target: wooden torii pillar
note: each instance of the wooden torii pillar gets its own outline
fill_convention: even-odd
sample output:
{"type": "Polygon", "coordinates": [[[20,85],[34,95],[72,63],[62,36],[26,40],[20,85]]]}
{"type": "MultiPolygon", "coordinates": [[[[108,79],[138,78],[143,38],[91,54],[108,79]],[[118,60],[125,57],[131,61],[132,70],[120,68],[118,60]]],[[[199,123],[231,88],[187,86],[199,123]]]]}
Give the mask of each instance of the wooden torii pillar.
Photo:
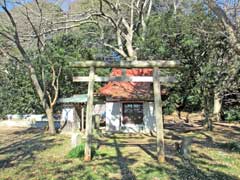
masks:
{"type": "Polygon", "coordinates": [[[155,110],[154,112],[155,114],[157,135],[157,157],[159,162],[161,162],[161,163],[165,161],[164,142],[164,136],[163,119],[162,106],[161,91],[161,87],[159,79],[158,81],[159,75],[159,69],[158,67],[154,67],[153,72],[153,82],[154,100],[154,106],[155,110]]]}
{"type": "Polygon", "coordinates": [[[157,156],[159,162],[165,162],[164,143],[164,136],[162,108],[161,89],[160,82],[166,82],[170,83],[175,81],[175,77],[159,77],[159,68],[175,68],[180,65],[180,61],[166,61],[162,60],[154,61],[149,61],[125,61],[109,63],[102,61],[86,61],[76,62],[70,65],[76,68],[90,68],[89,77],[73,77],[73,82],[88,82],[88,96],[86,118],[86,137],[85,154],[84,161],[90,161],[92,157],[91,154],[92,132],[92,124],[93,106],[93,102],[94,82],[122,81],[133,82],[153,82],[154,98],[154,104],[156,124],[157,136],[157,156]],[[153,68],[153,76],[136,76],[128,77],[124,76],[120,77],[100,77],[95,75],[95,68],[153,68]]]}
{"type": "Polygon", "coordinates": [[[86,113],[86,136],[85,153],[84,160],[86,161],[90,161],[91,159],[91,153],[92,135],[92,124],[93,106],[93,99],[94,87],[94,83],[95,67],[91,66],[90,69],[89,75],[88,92],[87,108],[86,113]]]}

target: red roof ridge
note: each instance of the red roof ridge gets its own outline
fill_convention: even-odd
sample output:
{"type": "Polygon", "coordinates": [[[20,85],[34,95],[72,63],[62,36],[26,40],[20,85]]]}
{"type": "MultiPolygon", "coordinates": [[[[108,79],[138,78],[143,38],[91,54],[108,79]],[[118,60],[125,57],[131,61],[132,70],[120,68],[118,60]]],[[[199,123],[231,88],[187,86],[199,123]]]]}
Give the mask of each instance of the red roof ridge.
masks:
{"type": "MultiPolygon", "coordinates": [[[[136,100],[139,99],[149,99],[152,95],[152,87],[150,82],[108,82],[108,83],[99,89],[99,93],[105,96],[109,96],[113,98],[132,99],[136,100]]],[[[153,69],[149,68],[134,68],[130,69],[126,69],[126,76],[152,76],[153,69]]],[[[122,70],[124,69],[117,68],[113,68],[112,71],[111,76],[122,76],[122,70]]],[[[164,93],[163,91],[162,94],[164,93]]]]}
{"type": "MultiPolygon", "coordinates": [[[[153,71],[152,68],[133,68],[129,69],[126,69],[126,76],[151,76],[153,71]]],[[[111,76],[121,76],[123,71],[122,70],[124,69],[117,68],[113,68],[112,71],[111,76]]]]}

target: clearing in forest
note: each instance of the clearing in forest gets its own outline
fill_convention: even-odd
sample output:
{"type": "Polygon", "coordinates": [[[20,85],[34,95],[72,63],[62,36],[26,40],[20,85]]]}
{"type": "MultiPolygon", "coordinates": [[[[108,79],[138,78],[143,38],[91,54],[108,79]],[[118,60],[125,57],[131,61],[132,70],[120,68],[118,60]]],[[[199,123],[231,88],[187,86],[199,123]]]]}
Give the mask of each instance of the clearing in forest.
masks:
{"type": "MultiPolygon", "coordinates": [[[[71,148],[70,143],[70,138],[62,135],[50,136],[39,130],[35,129],[8,128],[0,127],[0,179],[82,179],[121,179],[125,180],[132,179],[151,179],[155,180],[162,179],[184,179],[235,180],[240,179],[240,149],[239,144],[240,130],[240,126],[235,124],[220,123],[216,123],[213,132],[209,132],[199,128],[192,128],[190,132],[184,123],[172,125],[169,120],[165,124],[166,163],[162,164],[158,164],[156,158],[156,140],[154,136],[139,134],[113,134],[109,135],[105,134],[99,136],[97,140],[99,147],[96,154],[91,162],[85,163],[78,159],[70,159],[66,157],[71,148]],[[184,160],[181,156],[175,149],[175,144],[183,136],[189,136],[193,137],[191,161],[184,160]]],[[[200,122],[194,122],[196,126],[200,122]]]]}

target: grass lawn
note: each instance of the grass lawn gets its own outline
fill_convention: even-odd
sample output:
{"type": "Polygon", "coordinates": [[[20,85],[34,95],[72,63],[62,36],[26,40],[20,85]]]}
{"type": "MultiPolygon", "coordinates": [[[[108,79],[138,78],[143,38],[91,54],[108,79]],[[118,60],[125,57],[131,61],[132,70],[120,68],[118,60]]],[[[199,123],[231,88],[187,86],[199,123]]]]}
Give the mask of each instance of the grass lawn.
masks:
{"type": "Polygon", "coordinates": [[[70,143],[70,138],[62,135],[50,136],[39,130],[33,129],[5,128],[0,126],[0,179],[28,180],[61,179],[97,180],[118,179],[128,180],[133,179],[153,180],[178,179],[188,180],[192,179],[215,180],[234,180],[240,179],[240,147],[236,145],[240,140],[240,128],[238,125],[230,126],[218,123],[213,132],[209,132],[202,130],[198,130],[185,133],[175,130],[170,130],[166,129],[165,135],[166,149],[166,163],[162,164],[157,163],[155,154],[156,150],[155,137],[145,135],[133,134],[122,134],[104,135],[98,138],[99,146],[97,154],[91,162],[86,163],[79,159],[71,159],[66,157],[71,148],[70,143]],[[193,140],[192,146],[191,161],[184,160],[175,149],[175,144],[180,136],[191,136],[193,140]]]}

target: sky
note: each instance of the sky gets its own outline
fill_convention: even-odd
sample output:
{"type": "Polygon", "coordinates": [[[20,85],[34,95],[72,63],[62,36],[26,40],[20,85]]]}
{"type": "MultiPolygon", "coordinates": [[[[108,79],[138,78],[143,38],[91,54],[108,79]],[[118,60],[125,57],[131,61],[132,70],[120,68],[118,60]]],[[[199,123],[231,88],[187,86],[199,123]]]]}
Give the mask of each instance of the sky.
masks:
{"type": "MultiPolygon", "coordinates": [[[[61,8],[63,11],[67,11],[69,7],[70,4],[76,0],[47,0],[50,2],[59,4],[61,8]]],[[[7,3],[8,10],[9,8],[10,10],[14,7],[13,4],[12,2],[11,4],[11,0],[8,0],[9,3],[7,3]]],[[[31,2],[34,0],[21,0],[22,3],[26,3],[31,2]]],[[[0,8],[0,12],[3,11],[1,7],[0,8]]]]}
{"type": "MultiPolygon", "coordinates": [[[[63,11],[68,11],[69,7],[70,4],[76,0],[46,0],[50,2],[59,4],[60,6],[63,11]]],[[[216,0],[217,3],[221,6],[224,2],[224,0],[216,0]]],[[[14,6],[13,7],[12,3],[8,3],[7,5],[8,9],[12,9],[14,6]]],[[[25,1],[25,3],[33,1],[34,0],[17,0],[22,2],[24,3],[25,1]]],[[[3,11],[0,6],[0,12],[3,11]]],[[[13,0],[6,0],[10,2],[13,0]]],[[[0,1],[1,3],[1,0],[0,1]]]]}
{"type": "Polygon", "coordinates": [[[67,11],[69,7],[69,3],[70,4],[76,0],[63,0],[63,2],[61,6],[61,9],[65,11],[67,11]]]}

